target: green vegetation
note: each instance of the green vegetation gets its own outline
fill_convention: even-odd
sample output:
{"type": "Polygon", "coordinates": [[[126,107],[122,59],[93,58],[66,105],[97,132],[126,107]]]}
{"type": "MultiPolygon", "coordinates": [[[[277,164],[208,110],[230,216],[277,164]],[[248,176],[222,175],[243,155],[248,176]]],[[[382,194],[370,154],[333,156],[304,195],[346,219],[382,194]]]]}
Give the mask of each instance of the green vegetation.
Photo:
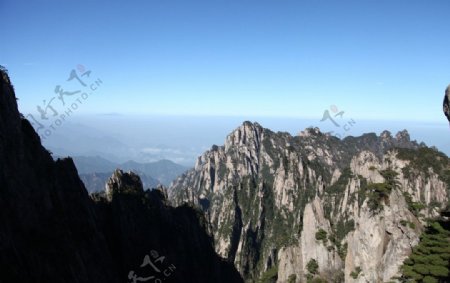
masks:
{"type": "MultiPolygon", "coordinates": [[[[325,216],[330,220],[331,227],[331,231],[328,236],[324,231],[319,231],[316,235],[317,240],[323,239],[324,246],[327,244],[326,235],[330,241],[333,245],[327,247],[329,251],[335,249],[340,250],[342,255],[344,252],[341,246],[341,242],[349,232],[354,230],[355,224],[353,219],[348,219],[348,215],[344,215],[336,219],[333,215],[340,215],[337,210],[344,197],[346,188],[352,179],[359,179],[361,183],[366,180],[360,176],[355,176],[349,167],[348,167],[343,170],[341,175],[333,185],[325,189],[324,212],[325,216]]],[[[360,193],[350,194],[349,203],[353,202],[360,193]]]]}
{"type": "Polygon", "coordinates": [[[374,171],[378,169],[374,166],[370,166],[369,169],[370,171],[374,171]]]}
{"type": "MultiPolygon", "coordinates": [[[[258,188],[257,184],[254,179],[249,176],[244,176],[241,181],[238,187],[233,190],[229,190],[232,192],[237,189],[237,197],[238,201],[241,205],[241,208],[244,216],[250,218],[254,215],[258,215],[259,211],[259,205],[256,201],[255,195],[257,194],[258,188]]],[[[232,193],[229,197],[233,197],[232,193]]]]}
{"type": "Polygon", "coordinates": [[[289,170],[289,162],[287,157],[285,156],[287,155],[283,155],[282,160],[283,164],[283,168],[284,168],[286,174],[289,170]]]}
{"type": "MultiPolygon", "coordinates": [[[[332,226],[333,233],[328,236],[329,241],[335,246],[330,246],[329,250],[333,249],[335,247],[340,257],[344,260],[346,256],[347,252],[347,243],[341,244],[342,241],[349,232],[354,230],[355,228],[355,223],[353,219],[348,220],[341,218],[340,218],[336,224],[332,226]]],[[[316,232],[316,236],[317,238],[317,234],[316,232]]]]}
{"type": "Polygon", "coordinates": [[[274,266],[272,267],[263,273],[259,281],[257,282],[262,283],[275,283],[278,277],[277,274],[278,274],[278,270],[277,266],[274,266]]]}
{"type": "Polygon", "coordinates": [[[262,141],[263,146],[265,150],[272,159],[274,161],[273,168],[278,168],[280,164],[280,158],[279,153],[274,145],[271,140],[272,136],[270,135],[268,136],[266,136],[262,141]]]}
{"type": "Polygon", "coordinates": [[[440,210],[441,204],[441,203],[435,200],[432,200],[428,205],[428,210],[430,213],[434,210],[436,210],[434,209],[440,210]]]}
{"type": "Polygon", "coordinates": [[[400,184],[397,179],[398,173],[395,171],[391,169],[388,169],[380,171],[380,173],[383,177],[385,180],[386,185],[389,190],[390,190],[401,187],[400,186],[400,184]]]}
{"type": "Polygon", "coordinates": [[[433,277],[429,276],[425,276],[423,279],[423,282],[426,283],[438,283],[440,282],[433,277]]]}
{"type": "Polygon", "coordinates": [[[383,207],[383,202],[387,202],[389,200],[389,196],[392,190],[397,188],[400,186],[396,176],[399,174],[391,169],[381,170],[380,173],[384,178],[386,182],[380,183],[372,183],[367,185],[368,197],[368,206],[371,211],[376,213],[380,212],[383,207]]]}
{"type": "Polygon", "coordinates": [[[326,166],[324,166],[324,164],[317,159],[314,159],[310,161],[306,160],[308,166],[315,171],[317,177],[320,176],[322,176],[322,180],[327,183],[331,181],[331,174],[326,166]]]}
{"type": "Polygon", "coordinates": [[[274,181],[274,174],[270,172],[270,167],[265,164],[263,164],[261,169],[260,172],[262,180],[263,180],[267,183],[272,185],[274,181]]]}
{"type": "Polygon", "coordinates": [[[439,222],[430,222],[430,223],[426,230],[421,237],[420,243],[413,249],[413,253],[405,260],[401,270],[403,275],[401,279],[404,283],[413,280],[416,282],[449,282],[444,280],[449,279],[450,259],[450,232],[444,229],[439,222]]]}
{"type": "Polygon", "coordinates": [[[358,206],[361,207],[365,200],[367,195],[368,187],[368,183],[366,178],[360,177],[359,180],[360,186],[359,190],[357,194],[358,202],[358,206]]]}
{"type": "Polygon", "coordinates": [[[357,279],[362,270],[359,266],[357,266],[354,271],[351,272],[350,275],[353,279],[357,279]]]}
{"type": "Polygon", "coordinates": [[[409,210],[417,217],[419,216],[419,212],[426,207],[424,204],[420,202],[416,202],[412,201],[412,197],[411,196],[408,192],[404,192],[403,195],[407,203],[408,207],[409,210]]]}
{"type": "Polygon", "coordinates": [[[403,220],[400,220],[400,224],[405,227],[407,226],[412,229],[415,229],[416,227],[415,223],[405,220],[401,219],[403,220]]]}
{"type": "Polygon", "coordinates": [[[288,278],[288,283],[296,283],[296,278],[297,278],[296,274],[291,274],[288,278]]]}
{"type": "Polygon", "coordinates": [[[223,180],[225,177],[227,173],[227,171],[226,164],[222,163],[218,165],[217,172],[219,180],[223,180]]]}
{"type": "Polygon", "coordinates": [[[315,259],[311,259],[308,263],[307,266],[308,274],[306,275],[307,281],[307,283],[327,283],[327,281],[319,277],[317,277],[318,273],[318,269],[319,267],[317,262],[315,259]]]}
{"type": "MultiPolygon", "coordinates": [[[[403,160],[409,160],[410,164],[402,169],[402,172],[406,179],[412,180],[420,174],[424,174],[425,177],[429,177],[430,174],[429,169],[431,168],[447,186],[447,191],[450,192],[450,159],[443,153],[433,148],[424,147],[417,150],[407,149],[397,149],[398,152],[397,157],[403,160]]],[[[410,209],[417,217],[419,211],[425,207],[421,202],[412,202],[410,199],[409,203],[410,209]]],[[[433,207],[429,207],[429,209],[433,209],[433,207]]]]}
{"type": "Polygon", "coordinates": [[[309,273],[309,274],[313,275],[317,274],[319,266],[318,265],[317,261],[314,259],[310,259],[310,260],[307,264],[307,269],[309,273]]]}
{"type": "Polygon", "coordinates": [[[386,186],[385,187],[385,183],[372,183],[368,185],[369,194],[368,192],[368,206],[371,211],[376,213],[380,212],[383,207],[383,202],[388,200],[388,199],[390,192],[386,186]]]}
{"type": "Polygon", "coordinates": [[[320,241],[324,241],[323,242],[325,246],[327,242],[327,232],[321,228],[316,232],[315,236],[316,240],[320,241]]]}
{"type": "Polygon", "coordinates": [[[337,181],[332,185],[326,189],[326,192],[330,194],[342,194],[345,190],[348,184],[350,179],[354,177],[350,168],[348,167],[343,170],[343,171],[341,175],[337,181]]]}
{"type": "Polygon", "coordinates": [[[340,218],[337,223],[336,226],[332,226],[334,233],[329,235],[328,238],[332,244],[334,244],[340,257],[344,260],[346,256],[348,247],[347,243],[341,244],[342,241],[349,232],[354,230],[355,226],[354,220],[353,219],[347,220],[340,218]]]}
{"type": "Polygon", "coordinates": [[[345,244],[341,246],[342,245],[337,246],[338,250],[338,253],[342,260],[345,260],[347,253],[348,248],[348,244],[347,243],[343,243],[345,244]]]}
{"type": "Polygon", "coordinates": [[[294,223],[294,219],[292,213],[286,212],[275,210],[274,219],[273,218],[272,229],[273,241],[275,242],[277,247],[286,246],[295,243],[295,238],[291,231],[293,227],[294,223]]]}
{"type": "Polygon", "coordinates": [[[429,177],[428,168],[432,168],[434,172],[442,176],[445,176],[447,171],[449,170],[450,162],[449,158],[443,153],[431,148],[424,147],[417,150],[400,148],[397,149],[398,152],[397,157],[403,160],[409,160],[410,164],[407,169],[403,170],[403,174],[410,179],[416,177],[413,173],[413,168],[417,169],[420,172],[424,172],[427,177],[429,177]]]}

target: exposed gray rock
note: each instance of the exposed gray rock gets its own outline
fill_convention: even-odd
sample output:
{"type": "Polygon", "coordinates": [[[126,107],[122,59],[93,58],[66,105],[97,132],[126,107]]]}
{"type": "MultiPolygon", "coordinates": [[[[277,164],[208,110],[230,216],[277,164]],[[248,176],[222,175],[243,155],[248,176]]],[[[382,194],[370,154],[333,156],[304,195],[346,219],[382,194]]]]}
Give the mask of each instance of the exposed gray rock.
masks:
{"type": "MultiPolygon", "coordinates": [[[[401,131],[393,137],[387,130],[380,135],[366,134],[360,137],[348,137],[342,140],[320,132],[317,128],[307,129],[295,137],[283,132],[275,133],[255,123],[246,122],[226,137],[224,146],[215,146],[198,158],[195,168],[178,178],[169,190],[169,198],[174,204],[190,203],[202,208],[210,222],[217,253],[234,263],[244,278],[250,282],[256,282],[269,268],[278,267],[278,283],[285,282],[295,274],[296,282],[305,282],[308,274],[307,265],[313,258],[318,264],[318,276],[333,282],[376,282],[386,282],[398,273],[398,268],[417,242],[422,228],[424,218],[436,215],[448,200],[448,189],[441,172],[417,168],[410,161],[398,158],[398,152],[408,150],[407,154],[417,157],[422,150],[431,150],[410,139],[408,131],[401,131]],[[383,175],[386,169],[396,172],[399,185],[379,201],[378,212],[372,211],[373,202],[369,202],[372,192],[368,184],[388,182],[383,175]],[[423,204],[423,208],[413,213],[410,206],[413,202],[423,204]],[[355,280],[350,275],[358,266],[362,271],[355,280]],[[320,231],[327,234],[324,239],[317,239],[315,234],[320,231]],[[409,228],[405,223],[414,223],[415,229],[409,228]]],[[[449,165],[448,157],[440,156],[438,161],[449,165]]]]}
{"type": "Polygon", "coordinates": [[[133,172],[124,173],[121,169],[116,169],[113,174],[108,181],[105,186],[105,191],[107,199],[111,201],[114,194],[127,193],[139,194],[143,193],[143,187],[142,182],[139,176],[133,172]]]}

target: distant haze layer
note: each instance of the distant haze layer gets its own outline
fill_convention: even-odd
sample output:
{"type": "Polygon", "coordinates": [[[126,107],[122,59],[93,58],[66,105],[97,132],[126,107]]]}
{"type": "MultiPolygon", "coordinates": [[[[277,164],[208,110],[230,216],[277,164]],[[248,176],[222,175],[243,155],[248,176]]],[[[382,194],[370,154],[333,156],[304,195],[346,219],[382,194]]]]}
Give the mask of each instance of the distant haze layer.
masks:
{"type": "Polygon", "coordinates": [[[135,116],[113,115],[97,115],[78,117],[74,116],[64,124],[47,137],[43,137],[43,144],[56,155],[65,156],[100,156],[115,162],[125,162],[131,160],[139,162],[152,162],[165,159],[187,166],[194,166],[197,157],[214,144],[219,145],[223,144],[227,134],[237,127],[245,120],[256,121],[262,125],[275,131],[281,131],[288,132],[294,135],[308,127],[319,127],[322,132],[330,132],[338,137],[357,136],[365,133],[374,132],[378,134],[384,130],[390,131],[394,134],[399,131],[405,129],[410,133],[411,139],[424,142],[430,146],[434,146],[450,156],[450,131],[447,121],[437,122],[397,121],[373,121],[353,119],[347,113],[342,116],[329,115],[332,119],[309,119],[265,117],[226,117],[208,116],[204,117],[168,116],[135,116]]]}

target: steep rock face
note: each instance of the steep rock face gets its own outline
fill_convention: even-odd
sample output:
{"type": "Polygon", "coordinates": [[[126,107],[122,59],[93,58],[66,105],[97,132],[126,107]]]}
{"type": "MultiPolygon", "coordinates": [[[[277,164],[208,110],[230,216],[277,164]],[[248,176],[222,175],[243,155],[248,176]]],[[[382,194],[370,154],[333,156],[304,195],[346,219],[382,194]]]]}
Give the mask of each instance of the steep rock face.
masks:
{"type": "Polygon", "coordinates": [[[107,182],[105,186],[105,191],[107,199],[111,201],[114,194],[127,193],[133,193],[138,194],[143,192],[143,185],[141,180],[139,176],[133,172],[129,172],[123,175],[123,171],[117,168],[113,173],[109,180],[107,182]]]}
{"type": "Polygon", "coordinates": [[[217,255],[214,251],[212,238],[206,233],[208,229],[206,220],[201,212],[185,205],[175,208],[168,206],[166,191],[162,186],[157,189],[144,191],[139,176],[131,172],[125,173],[120,170],[116,170],[107,183],[105,193],[95,195],[95,200],[99,208],[104,230],[108,235],[107,240],[110,246],[114,247],[112,255],[115,262],[120,262],[120,270],[121,278],[126,278],[132,271],[146,278],[152,276],[165,282],[186,282],[187,278],[193,282],[243,282],[240,276],[233,266],[217,255]],[[148,255],[156,253],[165,258],[157,265],[161,272],[147,268],[142,268],[143,260],[148,255]]]}
{"type": "MultiPolygon", "coordinates": [[[[330,272],[330,274],[342,268],[342,262],[336,251],[330,252],[325,244],[310,244],[316,242],[316,232],[320,229],[327,232],[327,234],[331,234],[331,227],[329,221],[325,217],[322,204],[317,196],[312,202],[307,204],[304,210],[303,223],[303,231],[301,235],[301,243],[303,262],[307,263],[309,260],[314,259],[319,263],[319,271],[325,273],[330,272]]],[[[304,265],[304,274],[307,273],[306,265],[304,265]]]]}
{"type": "MultiPolygon", "coordinates": [[[[404,195],[411,191],[424,193],[425,187],[421,185],[417,186],[408,184],[401,175],[401,169],[406,166],[406,162],[397,158],[395,154],[386,154],[383,161],[378,161],[374,154],[364,151],[352,160],[351,167],[356,182],[350,182],[344,195],[348,196],[354,194],[350,198],[344,199],[340,207],[341,212],[355,223],[354,231],[350,231],[345,240],[348,246],[347,255],[345,259],[345,274],[346,282],[376,282],[380,281],[385,282],[398,274],[398,268],[414,246],[418,243],[421,226],[418,218],[410,211],[404,195]],[[371,183],[380,183],[384,181],[384,177],[379,174],[379,170],[385,170],[389,168],[396,169],[400,176],[398,179],[401,184],[389,194],[389,199],[384,201],[383,208],[379,213],[375,213],[368,207],[368,200],[361,200],[367,197],[363,195],[365,188],[364,179],[371,183]],[[362,270],[355,279],[350,274],[358,269],[362,270]],[[348,200],[353,198],[353,202],[348,200]]],[[[432,183],[436,185],[434,200],[444,205],[447,199],[447,193],[446,188],[442,181],[436,180],[432,183]]],[[[423,211],[424,216],[430,217],[437,210],[429,211],[423,211]]],[[[421,201],[413,196],[412,201],[421,201]]],[[[430,201],[425,201],[426,206],[430,206],[430,201]]]]}
{"type": "Polygon", "coordinates": [[[178,181],[177,186],[170,191],[174,203],[181,203],[185,200],[193,202],[202,206],[207,210],[215,236],[217,252],[236,264],[241,273],[250,278],[256,278],[260,270],[265,270],[277,261],[276,256],[277,251],[272,242],[279,242],[290,236],[287,232],[278,229],[275,219],[289,217],[293,225],[299,226],[299,221],[293,221],[302,217],[300,210],[294,211],[294,202],[305,202],[304,197],[296,198],[293,190],[298,190],[301,183],[314,181],[308,172],[304,172],[302,162],[303,158],[293,152],[291,158],[295,171],[286,172],[278,156],[285,153],[284,148],[287,142],[288,135],[275,135],[258,125],[247,122],[228,137],[224,147],[214,146],[211,150],[200,157],[196,165],[196,169],[190,172],[178,181]],[[270,176],[278,176],[274,173],[279,171],[279,177],[270,180],[270,176]],[[272,214],[277,211],[277,215],[272,214]]]}
{"type": "Polygon", "coordinates": [[[53,161],[50,155],[41,145],[39,138],[28,121],[20,118],[13,89],[5,72],[0,72],[0,213],[2,224],[0,228],[0,263],[2,267],[0,282],[120,282],[112,271],[115,266],[111,259],[111,254],[97,223],[97,216],[92,202],[78,177],[73,161],[68,159],[53,161]]]}
{"type": "Polygon", "coordinates": [[[0,282],[132,282],[133,276],[144,278],[163,276],[164,282],[186,282],[186,278],[192,278],[196,282],[242,282],[241,278],[233,266],[225,262],[215,254],[202,217],[197,211],[189,207],[172,208],[167,206],[164,196],[159,191],[143,192],[141,180],[134,175],[117,171],[109,182],[107,198],[98,195],[91,199],[78,176],[75,166],[70,158],[54,161],[48,151],[43,148],[37,135],[28,121],[22,118],[18,111],[14,90],[5,71],[0,69],[0,219],[2,224],[0,228],[0,282]],[[158,272],[154,271],[147,260],[156,261],[158,272]]]}
{"type": "Polygon", "coordinates": [[[192,203],[202,208],[207,214],[214,237],[216,251],[235,265],[246,280],[255,282],[273,268],[278,267],[278,282],[296,281],[303,282],[308,277],[320,276],[332,282],[367,282],[387,281],[398,273],[398,267],[418,241],[424,218],[436,216],[448,200],[448,181],[445,169],[449,167],[448,157],[411,141],[407,131],[398,132],[394,138],[387,130],[380,135],[366,134],[360,137],[348,137],[343,140],[321,133],[317,128],[307,129],[298,136],[293,137],[286,133],[275,133],[255,123],[246,122],[227,137],[224,146],[214,146],[198,159],[195,168],[178,178],[169,190],[169,198],[174,204],[192,203]],[[428,162],[418,162],[421,156],[429,156],[428,161],[436,159],[439,165],[419,166],[428,162]],[[307,269],[310,261],[318,262],[317,271],[307,269]]]}

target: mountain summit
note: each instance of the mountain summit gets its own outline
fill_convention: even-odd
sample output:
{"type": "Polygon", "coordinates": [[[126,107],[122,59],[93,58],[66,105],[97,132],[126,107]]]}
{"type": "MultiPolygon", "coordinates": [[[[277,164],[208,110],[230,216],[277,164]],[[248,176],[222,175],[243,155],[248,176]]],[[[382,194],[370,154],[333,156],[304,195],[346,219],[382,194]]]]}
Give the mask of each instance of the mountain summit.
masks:
{"type": "Polygon", "coordinates": [[[214,146],[198,158],[195,167],[178,178],[169,190],[169,198],[175,204],[189,203],[200,207],[206,214],[211,224],[217,253],[234,263],[245,280],[254,282],[264,278],[272,282],[301,282],[314,278],[335,282],[386,282],[397,276],[401,276],[400,267],[407,256],[418,242],[426,218],[437,216],[449,199],[450,159],[443,154],[411,140],[407,130],[399,132],[393,137],[387,130],[379,135],[371,133],[356,137],[347,137],[342,140],[322,132],[317,128],[308,128],[296,136],[281,132],[276,133],[263,127],[257,123],[245,122],[228,135],[223,146],[214,146]]]}

